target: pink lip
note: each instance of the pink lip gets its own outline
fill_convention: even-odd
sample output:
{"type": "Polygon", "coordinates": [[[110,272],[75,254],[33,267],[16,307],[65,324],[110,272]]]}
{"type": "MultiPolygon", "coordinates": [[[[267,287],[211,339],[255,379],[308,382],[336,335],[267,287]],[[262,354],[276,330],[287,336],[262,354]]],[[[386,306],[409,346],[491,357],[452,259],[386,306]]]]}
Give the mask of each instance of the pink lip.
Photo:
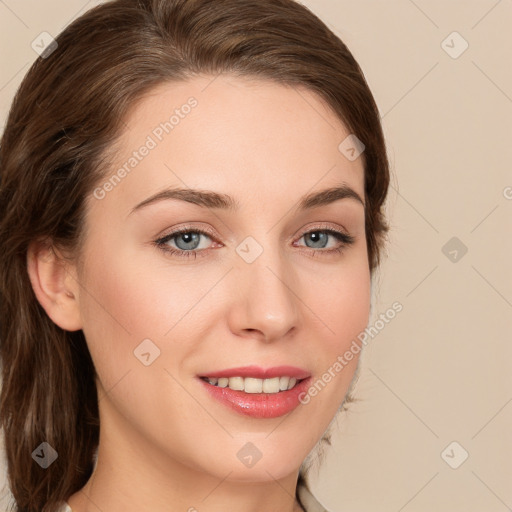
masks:
{"type": "Polygon", "coordinates": [[[295,377],[299,380],[292,389],[275,393],[248,393],[237,390],[232,390],[228,387],[223,388],[210,384],[203,378],[198,378],[198,380],[210,396],[240,414],[254,418],[274,418],[282,416],[291,412],[301,404],[301,396],[305,395],[312,379],[307,373],[297,368],[283,366],[270,369],[266,371],[260,369],[256,372],[248,367],[226,370],[209,375],[209,377],[238,376],[246,376],[258,378],[270,378],[280,376],[293,376],[298,375],[307,377],[295,377]],[[263,374],[267,377],[258,377],[263,374]]]}
{"type": "Polygon", "coordinates": [[[294,377],[297,379],[304,379],[310,376],[310,373],[303,369],[291,366],[281,366],[264,369],[264,368],[257,366],[246,366],[244,367],[232,368],[219,371],[214,371],[207,374],[202,374],[198,377],[222,378],[220,377],[234,377],[238,376],[243,377],[250,377],[264,379],[285,376],[294,377]]]}
{"type": "Polygon", "coordinates": [[[206,380],[198,379],[198,380],[208,393],[213,398],[240,414],[254,418],[275,418],[289,413],[299,406],[301,396],[307,393],[311,378],[307,378],[297,383],[291,390],[282,391],[277,393],[245,393],[244,391],[232,390],[227,387],[223,388],[209,384],[206,380]]]}

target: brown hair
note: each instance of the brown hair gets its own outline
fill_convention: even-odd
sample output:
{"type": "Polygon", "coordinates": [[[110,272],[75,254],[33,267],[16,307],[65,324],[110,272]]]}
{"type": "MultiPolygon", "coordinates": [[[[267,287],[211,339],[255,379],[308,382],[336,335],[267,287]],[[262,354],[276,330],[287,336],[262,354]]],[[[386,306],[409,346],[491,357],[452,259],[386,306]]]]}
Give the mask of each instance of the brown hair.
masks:
{"type": "MultiPolygon", "coordinates": [[[[389,184],[388,162],[379,113],[362,71],[345,44],[308,9],[293,0],[115,0],[91,9],[71,24],[56,38],[57,46],[34,62],[14,98],[0,146],[0,358],[2,366],[0,417],[4,433],[9,485],[15,500],[15,510],[22,512],[54,512],[60,502],[84,486],[92,473],[94,453],[100,440],[95,368],[82,331],[68,332],[53,323],[35,297],[27,272],[27,248],[32,241],[41,240],[80,256],[86,199],[108,172],[108,154],[121,130],[122,120],[129,108],[159,83],[185,80],[198,74],[230,73],[306,87],[323,98],[349,130],[364,143],[366,239],[371,273],[377,268],[387,229],[383,208],[389,184]],[[32,460],[32,453],[44,441],[58,452],[58,459],[45,470],[32,460]]],[[[301,468],[299,483],[305,484],[305,468],[301,468]]]]}

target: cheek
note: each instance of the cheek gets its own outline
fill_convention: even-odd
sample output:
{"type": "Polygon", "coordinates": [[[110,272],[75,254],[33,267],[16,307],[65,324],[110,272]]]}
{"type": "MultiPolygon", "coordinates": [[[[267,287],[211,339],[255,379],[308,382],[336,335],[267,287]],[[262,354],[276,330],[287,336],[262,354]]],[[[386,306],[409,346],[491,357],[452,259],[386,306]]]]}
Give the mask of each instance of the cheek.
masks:
{"type": "Polygon", "coordinates": [[[92,357],[99,374],[107,380],[102,379],[104,387],[107,388],[114,383],[136,363],[141,364],[134,356],[133,350],[146,338],[153,339],[166,328],[165,320],[155,306],[158,301],[154,291],[148,283],[147,271],[127,253],[123,253],[116,244],[109,245],[104,243],[96,244],[90,246],[100,248],[88,250],[86,275],[83,283],[84,293],[80,300],[80,304],[83,323],[83,330],[92,357]],[[157,324],[158,317],[162,325],[157,324]]]}
{"type": "Polygon", "coordinates": [[[365,268],[359,270],[355,269],[349,272],[340,279],[336,290],[332,292],[329,312],[333,321],[333,331],[335,331],[337,339],[344,345],[348,341],[356,337],[366,326],[369,318],[370,302],[370,276],[365,268]]]}
{"type": "Polygon", "coordinates": [[[367,326],[369,317],[371,296],[369,271],[363,266],[351,266],[333,276],[329,280],[319,279],[317,284],[330,283],[324,294],[310,295],[314,307],[310,308],[320,317],[314,338],[318,346],[312,353],[317,371],[315,376],[301,401],[305,405],[304,409],[310,414],[314,413],[319,420],[316,426],[315,436],[320,437],[331,420],[339,409],[353,379],[361,353],[361,344],[357,337],[367,326]]]}
{"type": "Polygon", "coordinates": [[[332,355],[333,351],[340,351],[355,338],[367,325],[369,317],[371,294],[371,281],[367,261],[358,251],[342,262],[314,274],[309,272],[307,283],[303,281],[304,296],[311,311],[311,316],[318,325],[318,336],[323,342],[326,353],[332,355]]]}
{"type": "Polygon", "coordinates": [[[105,387],[117,380],[131,368],[138,369],[142,365],[133,352],[145,339],[151,340],[160,351],[159,365],[169,361],[170,349],[174,357],[184,349],[186,343],[173,343],[186,340],[201,327],[197,315],[201,315],[201,308],[197,306],[218,277],[198,272],[185,271],[184,267],[177,266],[173,269],[164,256],[152,259],[148,263],[147,252],[121,249],[122,244],[114,244],[110,247],[103,243],[95,246],[102,248],[89,250],[87,258],[87,272],[83,285],[84,293],[80,301],[84,333],[94,362],[98,370],[109,382],[103,382],[105,387]],[[191,321],[195,327],[190,329],[191,321]]]}
{"type": "Polygon", "coordinates": [[[367,326],[370,312],[371,290],[371,277],[364,253],[353,252],[353,258],[348,258],[334,268],[321,274],[316,274],[314,278],[308,280],[309,293],[305,301],[311,310],[311,317],[316,325],[316,330],[308,332],[314,337],[317,347],[312,354],[318,372],[308,392],[305,403],[310,400],[327,419],[333,416],[345,396],[355,373],[361,352],[361,344],[357,337],[367,326]]]}
{"type": "MultiPolygon", "coordinates": [[[[179,268],[171,269],[162,256],[162,261],[147,258],[145,251],[124,250],[118,246],[107,249],[103,244],[101,250],[89,252],[85,298],[82,309],[86,322],[90,326],[100,323],[111,332],[123,332],[125,337],[130,335],[134,342],[140,337],[162,336],[170,330],[173,326],[201,296],[201,283],[190,279],[191,273],[183,273],[179,268]]],[[[106,334],[103,330],[102,337],[106,334]]]]}

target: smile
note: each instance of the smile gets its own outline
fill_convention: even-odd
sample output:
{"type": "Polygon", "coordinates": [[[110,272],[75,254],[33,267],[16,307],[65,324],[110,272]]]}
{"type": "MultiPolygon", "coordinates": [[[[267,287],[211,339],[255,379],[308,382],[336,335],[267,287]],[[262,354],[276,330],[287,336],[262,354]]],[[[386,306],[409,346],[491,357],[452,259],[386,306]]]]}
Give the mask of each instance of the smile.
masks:
{"type": "Polygon", "coordinates": [[[214,386],[222,388],[228,388],[235,391],[242,391],[246,393],[270,393],[272,394],[290,390],[295,387],[297,383],[304,379],[299,380],[294,377],[285,376],[262,379],[258,378],[235,376],[233,377],[212,378],[202,377],[202,379],[214,386]]]}
{"type": "Polygon", "coordinates": [[[247,366],[216,371],[206,375],[198,375],[197,380],[206,393],[209,399],[224,406],[229,410],[244,416],[263,419],[276,418],[289,413],[302,405],[300,398],[307,390],[313,378],[310,373],[306,370],[290,366],[282,366],[265,369],[258,366],[247,366]]]}

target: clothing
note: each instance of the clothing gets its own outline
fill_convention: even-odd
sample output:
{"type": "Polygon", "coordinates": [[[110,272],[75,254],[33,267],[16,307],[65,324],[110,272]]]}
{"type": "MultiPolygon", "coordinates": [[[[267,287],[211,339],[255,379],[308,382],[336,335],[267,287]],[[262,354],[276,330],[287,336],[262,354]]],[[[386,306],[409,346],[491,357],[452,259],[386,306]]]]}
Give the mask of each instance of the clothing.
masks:
{"type": "MultiPolygon", "coordinates": [[[[297,489],[297,493],[301,503],[303,507],[306,512],[329,512],[313,495],[304,485],[298,485],[297,489]]],[[[66,512],[71,512],[70,510],[66,512]]]]}
{"type": "MultiPolygon", "coordinates": [[[[306,512],[329,512],[313,495],[305,486],[299,485],[297,488],[297,492],[302,505],[306,512]]],[[[57,512],[73,512],[70,506],[64,501],[61,507],[57,512]]]]}

